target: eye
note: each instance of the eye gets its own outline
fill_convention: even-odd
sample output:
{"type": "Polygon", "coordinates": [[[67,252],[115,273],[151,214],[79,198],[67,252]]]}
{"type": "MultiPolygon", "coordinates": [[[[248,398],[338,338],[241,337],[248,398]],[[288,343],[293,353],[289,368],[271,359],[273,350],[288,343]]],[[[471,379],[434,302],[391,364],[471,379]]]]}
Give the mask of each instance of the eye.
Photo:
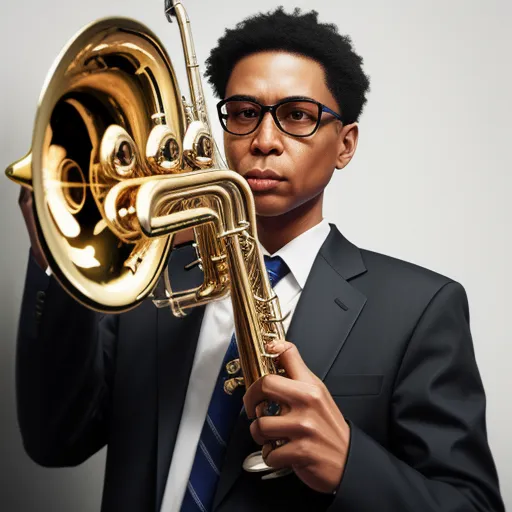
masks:
{"type": "Polygon", "coordinates": [[[318,116],[318,109],[317,105],[311,102],[299,101],[295,101],[291,102],[286,102],[281,104],[278,108],[277,115],[281,123],[298,126],[308,126],[317,122],[318,116]]]}
{"type": "Polygon", "coordinates": [[[307,115],[305,112],[297,110],[293,110],[295,111],[290,112],[289,116],[292,120],[297,121],[303,120],[307,115]]]}
{"type": "Polygon", "coordinates": [[[289,111],[287,115],[287,119],[290,121],[297,122],[310,122],[315,120],[314,117],[310,113],[303,110],[295,109],[289,111]]]}
{"type": "Polygon", "coordinates": [[[257,117],[258,117],[258,113],[256,109],[252,108],[246,108],[241,110],[235,115],[247,119],[251,119],[257,117]]]}
{"type": "Polygon", "coordinates": [[[229,102],[225,106],[226,116],[231,122],[242,123],[246,123],[253,122],[259,118],[260,112],[259,106],[250,102],[234,100],[229,102]]]}

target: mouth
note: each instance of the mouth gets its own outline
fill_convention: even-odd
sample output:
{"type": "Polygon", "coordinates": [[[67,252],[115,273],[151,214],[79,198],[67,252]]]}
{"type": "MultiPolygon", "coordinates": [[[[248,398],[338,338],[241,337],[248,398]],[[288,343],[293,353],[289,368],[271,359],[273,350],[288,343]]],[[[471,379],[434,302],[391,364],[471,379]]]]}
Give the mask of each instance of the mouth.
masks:
{"type": "Polygon", "coordinates": [[[270,169],[263,170],[257,169],[253,169],[244,175],[244,177],[247,181],[250,187],[253,192],[261,192],[271,190],[279,186],[279,184],[286,180],[281,175],[274,171],[270,169]]]}

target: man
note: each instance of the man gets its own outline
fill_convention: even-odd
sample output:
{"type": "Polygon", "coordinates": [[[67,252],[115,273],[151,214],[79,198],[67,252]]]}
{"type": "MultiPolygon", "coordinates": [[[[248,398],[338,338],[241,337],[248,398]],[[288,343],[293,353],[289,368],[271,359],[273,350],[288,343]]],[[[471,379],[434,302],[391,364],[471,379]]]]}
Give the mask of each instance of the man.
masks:
{"type": "MultiPolygon", "coordinates": [[[[46,266],[31,230],[34,258],[30,261],[20,324],[17,373],[19,420],[26,450],[36,462],[49,466],[77,465],[106,444],[108,448],[103,501],[103,511],[191,510],[246,511],[503,511],[497,476],[486,438],[485,397],[475,361],[468,321],[468,308],[464,289],[452,280],[416,266],[355,247],[322,218],[323,192],[335,170],[348,165],[358,145],[358,124],[370,83],[348,38],[340,36],[334,26],[319,24],[316,12],[286,14],[280,9],[248,19],[225,34],[208,60],[207,75],[221,101],[218,108],[229,166],[246,178],[255,195],[260,243],[284,269],[274,287],[285,312],[293,313],[285,342],[272,346],[288,376],[268,376],[255,383],[236,406],[237,415],[226,439],[210,412],[224,399],[217,396],[217,384],[224,379],[223,358],[232,346],[233,317],[227,301],[211,304],[179,320],[147,303],[126,314],[101,317],[74,302],[34,261],[46,266]],[[270,480],[242,471],[243,459],[261,445],[266,462],[274,468],[293,468],[293,474],[270,480]],[[267,400],[281,404],[281,416],[255,419],[259,403],[267,400]],[[208,444],[207,435],[218,440],[218,455],[208,444]],[[274,440],[287,440],[284,445],[271,449],[274,440]]],[[[187,248],[180,248],[171,257],[170,273],[180,289],[196,277],[182,270],[191,257],[187,248]]],[[[26,200],[22,205],[29,230],[33,221],[26,200]]],[[[222,406],[221,420],[230,405],[222,406]]]]}

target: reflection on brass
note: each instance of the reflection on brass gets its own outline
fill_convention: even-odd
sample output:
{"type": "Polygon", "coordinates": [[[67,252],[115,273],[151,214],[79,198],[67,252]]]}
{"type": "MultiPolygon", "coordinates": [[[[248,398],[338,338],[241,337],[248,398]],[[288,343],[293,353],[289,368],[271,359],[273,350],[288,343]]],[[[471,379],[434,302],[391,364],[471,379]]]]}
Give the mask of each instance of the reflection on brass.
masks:
{"type": "Polygon", "coordinates": [[[121,141],[118,145],[116,149],[114,162],[115,162],[116,167],[129,167],[134,161],[134,154],[131,145],[128,141],[121,141]]]}
{"type": "Polygon", "coordinates": [[[243,376],[226,380],[226,387],[232,391],[241,385],[249,386],[261,377],[278,371],[274,356],[265,353],[265,345],[273,340],[284,340],[284,333],[278,301],[270,285],[257,238],[254,199],[247,182],[236,173],[225,169],[212,136],[188,17],[180,0],[165,0],[166,16],[178,22],[186,65],[190,102],[183,100],[169,56],[155,35],[139,22],[124,18],[103,19],[84,28],[66,47],[45,83],[35,121],[31,152],[6,170],[8,177],[22,185],[33,189],[36,218],[44,251],[55,276],[74,298],[92,309],[107,312],[117,312],[133,308],[149,296],[157,307],[169,307],[176,316],[184,316],[188,309],[205,304],[231,294],[240,365],[243,376]],[[198,261],[205,277],[198,288],[174,292],[165,268],[174,235],[185,230],[193,230],[198,261]]]}
{"type": "Polygon", "coordinates": [[[132,138],[124,128],[118,125],[112,124],[106,130],[101,140],[99,157],[102,171],[110,178],[115,180],[132,177],[136,175],[137,167],[137,151],[135,143],[132,138]]]}
{"type": "Polygon", "coordinates": [[[81,211],[82,208],[85,203],[86,193],[86,185],[85,178],[82,171],[77,163],[70,159],[66,159],[61,163],[60,170],[60,179],[65,200],[67,204],[69,212],[72,214],[76,214],[81,211]]]}
{"type": "Polygon", "coordinates": [[[181,156],[182,151],[181,146],[176,134],[172,131],[170,127],[166,125],[156,125],[149,135],[146,147],[146,156],[151,167],[151,174],[168,174],[174,172],[178,172],[182,171],[181,166],[182,161],[181,156]]]}
{"type": "Polygon", "coordinates": [[[160,150],[160,157],[159,162],[161,166],[163,162],[170,162],[177,161],[178,157],[179,157],[180,151],[179,145],[177,139],[173,137],[170,137],[163,141],[160,150]]]}
{"type": "Polygon", "coordinates": [[[210,168],[214,165],[212,136],[208,127],[204,122],[194,120],[189,125],[183,143],[183,154],[186,162],[192,169],[205,169],[210,168]]]}
{"type": "Polygon", "coordinates": [[[213,154],[213,145],[210,136],[206,136],[204,135],[200,137],[198,144],[198,151],[197,149],[198,155],[199,153],[202,158],[212,158],[213,154]]]}

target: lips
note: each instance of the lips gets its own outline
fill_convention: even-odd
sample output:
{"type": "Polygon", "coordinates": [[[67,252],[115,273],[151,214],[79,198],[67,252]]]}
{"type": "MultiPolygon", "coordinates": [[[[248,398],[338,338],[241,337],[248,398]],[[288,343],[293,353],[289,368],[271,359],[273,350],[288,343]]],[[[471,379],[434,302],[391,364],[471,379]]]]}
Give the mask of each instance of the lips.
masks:
{"type": "Polygon", "coordinates": [[[286,180],[276,172],[270,169],[263,170],[257,169],[253,169],[244,175],[244,176],[253,192],[259,192],[271,190],[279,186],[279,184],[286,180]]]}

